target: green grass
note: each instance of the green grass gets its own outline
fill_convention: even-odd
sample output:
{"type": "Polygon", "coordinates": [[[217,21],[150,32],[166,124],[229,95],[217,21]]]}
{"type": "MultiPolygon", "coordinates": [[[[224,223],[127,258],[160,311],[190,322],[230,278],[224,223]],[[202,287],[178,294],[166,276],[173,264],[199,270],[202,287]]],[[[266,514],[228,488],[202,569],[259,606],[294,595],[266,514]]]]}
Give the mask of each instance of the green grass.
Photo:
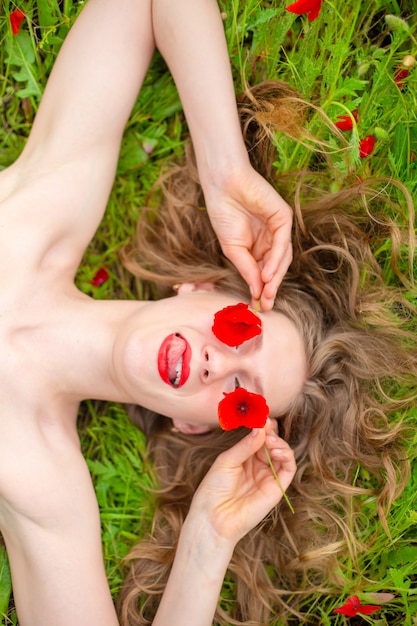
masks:
{"type": "MultiPolygon", "coordinates": [[[[246,84],[277,77],[289,83],[307,100],[322,108],[331,120],[349,111],[360,110],[358,127],[337,139],[313,108],[308,119],[308,130],[328,145],[329,187],[336,189],[355,177],[394,176],[417,198],[417,67],[411,69],[400,90],[393,77],[405,54],[417,54],[417,9],[414,0],[325,1],[319,19],[311,23],[285,11],[285,1],[220,0],[237,92],[246,84]],[[358,157],[358,140],[370,134],[377,136],[375,150],[366,160],[358,157]],[[387,15],[404,18],[405,22],[392,21],[387,15]]],[[[176,89],[162,59],[157,54],[126,129],[116,180],[105,218],[83,260],[77,278],[80,288],[93,297],[147,298],[149,289],[130,277],[118,261],[118,248],[133,235],[140,207],[165,160],[181,155],[186,128],[176,89]],[[108,267],[109,279],[101,287],[92,287],[91,279],[100,267],[108,267]]],[[[131,425],[122,406],[88,403],[81,408],[80,433],[83,450],[94,480],[101,512],[105,561],[112,593],[116,596],[122,582],[120,563],[131,545],[150,528],[154,500],[148,489],[156,484],[151,468],[143,459],[145,444],[143,435],[131,425]]],[[[395,503],[389,518],[390,537],[385,533],[375,515],[374,502],[364,501],[363,514],[369,520],[360,539],[368,548],[361,554],[357,570],[349,561],[339,564],[345,593],[334,590],[309,598],[303,609],[313,624],[347,625],[348,619],[330,612],[350,595],[390,591],[395,597],[379,613],[351,620],[355,624],[411,626],[417,622],[417,463],[407,489],[395,503]]],[[[0,169],[15,160],[25,142],[48,75],[61,44],[83,3],[72,0],[23,0],[18,3],[4,0],[0,23],[0,169]],[[7,14],[18,6],[28,15],[16,37],[12,37],[7,14]]],[[[283,136],[277,138],[277,164],[279,172],[308,167],[324,175],[314,151],[283,136]]],[[[11,586],[5,550],[0,547],[0,613],[3,625],[16,624],[16,615],[9,601],[11,586]]],[[[394,280],[386,260],[388,243],[378,251],[387,281],[394,280]]],[[[417,441],[416,435],[408,442],[410,455],[415,461],[417,441]]],[[[410,425],[417,425],[417,410],[410,410],[405,418],[410,425]]],[[[224,584],[224,598],[233,598],[233,584],[224,584]]],[[[416,290],[409,290],[408,299],[417,303],[416,290]]],[[[360,477],[366,485],[367,475],[360,477]]]]}

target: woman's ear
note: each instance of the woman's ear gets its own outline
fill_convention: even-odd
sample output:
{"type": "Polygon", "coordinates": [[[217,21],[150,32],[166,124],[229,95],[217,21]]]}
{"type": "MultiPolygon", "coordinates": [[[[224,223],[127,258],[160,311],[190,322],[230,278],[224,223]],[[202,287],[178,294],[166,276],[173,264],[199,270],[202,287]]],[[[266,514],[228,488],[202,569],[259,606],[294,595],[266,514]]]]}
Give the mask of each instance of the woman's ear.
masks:
{"type": "Polygon", "coordinates": [[[202,283],[182,283],[178,286],[177,293],[181,295],[187,294],[198,291],[214,291],[215,287],[213,283],[207,282],[202,283]]]}
{"type": "Polygon", "coordinates": [[[208,433],[212,430],[210,426],[206,425],[199,425],[193,424],[179,420],[173,419],[173,427],[183,434],[190,435],[195,435],[208,433]]]}

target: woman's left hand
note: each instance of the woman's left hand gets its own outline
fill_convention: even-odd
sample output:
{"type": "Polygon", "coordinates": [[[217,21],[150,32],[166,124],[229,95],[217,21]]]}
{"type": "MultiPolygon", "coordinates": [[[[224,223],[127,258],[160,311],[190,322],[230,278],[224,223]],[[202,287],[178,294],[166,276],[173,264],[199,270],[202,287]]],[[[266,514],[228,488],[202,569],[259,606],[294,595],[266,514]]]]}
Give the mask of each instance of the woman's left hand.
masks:
{"type": "Polygon", "coordinates": [[[227,176],[221,185],[203,184],[208,213],[213,227],[219,239],[223,252],[234,264],[250,287],[253,308],[260,302],[262,310],[268,310],[272,308],[277,290],[292,260],[291,230],[292,224],[292,209],[263,177],[249,165],[245,169],[227,176]]]}
{"type": "Polygon", "coordinates": [[[223,453],[218,457],[202,482],[193,499],[190,515],[202,515],[211,525],[217,536],[229,542],[236,543],[262,520],[281,499],[284,491],[288,488],[296,472],[296,465],[293,452],[286,442],[279,438],[274,431],[272,422],[268,420],[266,427],[254,430],[230,449],[223,453]],[[282,488],[277,483],[268,462],[263,447],[266,444],[282,488]]]}

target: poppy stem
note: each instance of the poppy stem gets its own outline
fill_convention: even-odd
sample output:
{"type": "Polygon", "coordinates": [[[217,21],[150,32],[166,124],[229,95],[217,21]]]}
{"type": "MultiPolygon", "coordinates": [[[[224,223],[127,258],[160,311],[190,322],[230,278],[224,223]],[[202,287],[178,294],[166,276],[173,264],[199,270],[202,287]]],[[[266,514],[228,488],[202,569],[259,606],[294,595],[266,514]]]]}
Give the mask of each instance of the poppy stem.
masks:
{"type": "Polygon", "coordinates": [[[284,489],[283,488],[275,469],[270,455],[267,447],[266,444],[263,445],[266,456],[268,462],[272,471],[272,473],[275,479],[278,486],[282,493],[282,495],[288,506],[290,510],[293,514],[295,513],[294,509],[284,489]]]}
{"type": "Polygon", "coordinates": [[[261,303],[261,299],[259,299],[256,306],[255,311],[254,309],[254,314],[257,315],[260,310],[261,303]]]}

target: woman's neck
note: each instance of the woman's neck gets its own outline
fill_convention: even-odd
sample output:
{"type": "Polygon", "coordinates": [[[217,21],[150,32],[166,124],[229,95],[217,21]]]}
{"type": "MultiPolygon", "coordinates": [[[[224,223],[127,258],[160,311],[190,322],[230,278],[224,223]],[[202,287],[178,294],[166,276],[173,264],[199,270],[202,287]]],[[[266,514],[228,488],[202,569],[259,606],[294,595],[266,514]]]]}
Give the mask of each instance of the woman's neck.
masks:
{"type": "Polygon", "coordinates": [[[124,402],[131,401],[118,383],[118,379],[115,373],[113,354],[115,342],[120,329],[136,313],[145,306],[149,306],[151,303],[134,301],[106,300],[95,300],[82,296],[74,300],[74,306],[67,309],[68,316],[63,325],[57,327],[58,337],[62,338],[65,354],[61,354],[62,364],[66,388],[73,397],[79,401],[86,399],[93,399],[124,402]]]}
{"type": "Polygon", "coordinates": [[[94,300],[73,288],[68,294],[57,297],[53,300],[46,299],[26,308],[27,312],[18,316],[9,333],[15,356],[16,370],[21,369],[26,381],[39,391],[38,396],[44,402],[62,401],[72,404],[87,399],[99,399],[126,402],[130,400],[118,385],[113,366],[113,354],[114,344],[119,330],[128,319],[148,303],[144,302],[128,301],[94,300]]]}

